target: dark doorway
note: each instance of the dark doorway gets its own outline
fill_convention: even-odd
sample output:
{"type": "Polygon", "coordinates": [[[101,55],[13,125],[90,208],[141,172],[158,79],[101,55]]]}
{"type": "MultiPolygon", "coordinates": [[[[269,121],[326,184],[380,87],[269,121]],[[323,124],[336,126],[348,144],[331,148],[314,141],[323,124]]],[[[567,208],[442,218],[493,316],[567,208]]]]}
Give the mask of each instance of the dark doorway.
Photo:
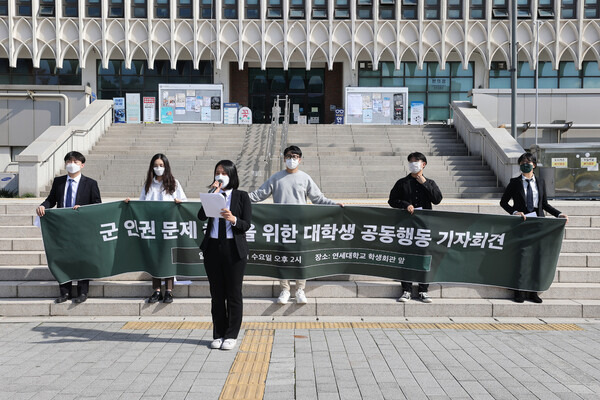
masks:
{"type": "Polygon", "coordinates": [[[324,96],[324,69],[312,69],[308,71],[304,69],[294,68],[285,71],[279,68],[269,68],[265,70],[258,68],[249,68],[249,102],[253,115],[253,123],[270,123],[273,103],[278,95],[282,98],[288,95],[290,102],[290,123],[297,123],[295,116],[306,116],[307,123],[325,123],[324,96]],[[297,114],[293,113],[296,109],[297,114]]]}

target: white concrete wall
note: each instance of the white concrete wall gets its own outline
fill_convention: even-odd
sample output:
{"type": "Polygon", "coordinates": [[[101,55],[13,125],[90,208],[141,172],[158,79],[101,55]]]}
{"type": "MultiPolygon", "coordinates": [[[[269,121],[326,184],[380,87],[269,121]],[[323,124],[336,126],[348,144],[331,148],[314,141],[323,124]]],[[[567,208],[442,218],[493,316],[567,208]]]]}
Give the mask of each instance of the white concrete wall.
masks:
{"type": "MultiPolygon", "coordinates": [[[[593,130],[574,130],[561,135],[561,142],[596,141],[600,140],[600,112],[598,112],[598,100],[600,96],[600,89],[538,89],[538,123],[543,124],[566,122],[572,122],[576,124],[599,124],[599,129],[593,130]]],[[[511,122],[511,89],[473,89],[473,103],[492,126],[497,127],[511,122]]],[[[522,89],[517,91],[517,99],[516,116],[517,124],[528,122],[535,124],[535,89],[522,89]]],[[[535,130],[531,128],[525,132],[518,131],[518,141],[524,148],[528,148],[535,143],[535,130]]],[[[556,143],[558,139],[557,130],[538,130],[538,143],[556,143]]]]}
{"type": "Polygon", "coordinates": [[[0,172],[8,172],[8,168],[11,161],[11,151],[10,147],[6,146],[0,146],[0,172]]]}
{"type": "Polygon", "coordinates": [[[76,150],[84,154],[88,152],[96,142],[106,131],[112,122],[112,100],[97,100],[78,115],[66,126],[51,126],[22,152],[16,157],[19,164],[19,195],[31,194],[38,196],[43,187],[49,183],[64,165],[64,156],[68,151],[76,150]]]}
{"type": "Polygon", "coordinates": [[[518,158],[524,151],[523,147],[504,129],[496,128],[490,124],[486,117],[476,108],[472,106],[469,102],[453,102],[452,107],[454,118],[454,125],[457,131],[467,146],[471,154],[481,156],[495,173],[501,185],[506,186],[511,178],[519,175],[519,167],[517,162],[518,158]]]}

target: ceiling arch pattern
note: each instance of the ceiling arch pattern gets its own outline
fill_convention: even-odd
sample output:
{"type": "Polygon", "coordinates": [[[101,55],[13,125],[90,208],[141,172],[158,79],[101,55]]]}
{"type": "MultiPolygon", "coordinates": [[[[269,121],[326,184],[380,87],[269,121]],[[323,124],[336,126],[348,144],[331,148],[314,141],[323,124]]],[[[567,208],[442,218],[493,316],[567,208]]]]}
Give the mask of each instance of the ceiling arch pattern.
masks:
{"type": "MultiPolygon", "coordinates": [[[[409,21],[326,20],[322,21],[290,20],[222,20],[138,19],[120,20],[101,18],[58,18],[52,19],[8,16],[0,18],[0,51],[6,54],[12,67],[16,67],[18,58],[30,58],[38,63],[41,58],[55,58],[59,66],[67,56],[78,58],[84,67],[91,65],[84,63],[93,52],[106,67],[110,58],[122,58],[128,66],[133,59],[144,58],[152,66],[155,59],[166,57],[174,67],[179,59],[193,59],[196,67],[201,60],[214,60],[216,69],[228,68],[222,63],[237,62],[241,68],[245,62],[255,62],[263,68],[276,64],[286,69],[293,63],[295,68],[301,63],[309,70],[314,62],[332,69],[334,62],[349,62],[354,70],[361,61],[372,62],[375,69],[380,60],[392,60],[398,67],[402,62],[415,61],[421,66],[426,61],[437,61],[444,64],[451,56],[466,65],[474,58],[482,59],[488,67],[495,61],[502,61],[510,65],[510,21],[500,20],[409,21]]],[[[552,62],[556,69],[561,61],[573,61],[579,69],[585,60],[600,61],[600,21],[583,19],[579,21],[565,20],[546,21],[540,24],[539,35],[532,20],[520,20],[518,27],[519,56],[524,60],[535,62],[537,58],[535,47],[539,42],[539,58],[552,62]]]]}

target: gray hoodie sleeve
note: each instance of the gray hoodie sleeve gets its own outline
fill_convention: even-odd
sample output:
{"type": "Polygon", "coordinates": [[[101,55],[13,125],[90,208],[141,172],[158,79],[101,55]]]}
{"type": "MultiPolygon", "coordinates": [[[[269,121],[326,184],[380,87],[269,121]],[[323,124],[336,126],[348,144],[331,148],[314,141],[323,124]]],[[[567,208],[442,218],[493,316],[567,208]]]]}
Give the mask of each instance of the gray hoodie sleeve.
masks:
{"type": "Polygon", "coordinates": [[[307,189],[307,195],[313,204],[319,204],[336,205],[336,202],[325,197],[324,195],[316,184],[311,177],[307,175],[308,176],[307,189]]]}
{"type": "Polygon", "coordinates": [[[272,193],[273,187],[272,181],[272,177],[271,177],[266,181],[257,189],[253,191],[248,193],[249,196],[252,203],[254,203],[266,200],[272,193]]]}

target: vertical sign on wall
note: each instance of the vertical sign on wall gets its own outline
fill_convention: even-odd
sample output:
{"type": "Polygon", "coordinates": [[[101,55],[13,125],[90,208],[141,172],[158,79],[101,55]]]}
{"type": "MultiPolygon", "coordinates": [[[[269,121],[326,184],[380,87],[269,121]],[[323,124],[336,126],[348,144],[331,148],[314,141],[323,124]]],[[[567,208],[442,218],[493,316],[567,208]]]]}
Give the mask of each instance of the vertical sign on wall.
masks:
{"type": "Polygon", "coordinates": [[[416,101],[415,102],[411,102],[411,125],[423,125],[424,117],[424,102],[416,101]]]}
{"type": "Polygon", "coordinates": [[[140,93],[126,93],[126,123],[134,123],[138,124],[141,123],[140,98],[140,93]]]}
{"type": "Polygon", "coordinates": [[[238,112],[239,104],[237,103],[224,103],[224,123],[227,124],[237,124],[238,122],[238,112]]]}
{"type": "Polygon", "coordinates": [[[148,123],[154,123],[156,115],[155,114],[155,106],[156,102],[155,97],[143,97],[143,122],[148,123]]]}
{"type": "Polygon", "coordinates": [[[344,124],[344,109],[335,109],[335,124],[344,124]]]}
{"type": "Polygon", "coordinates": [[[113,119],[115,123],[124,123],[126,122],[125,117],[125,98],[119,97],[115,98],[113,98],[113,102],[114,104],[113,108],[113,112],[114,118],[113,119]]]}

